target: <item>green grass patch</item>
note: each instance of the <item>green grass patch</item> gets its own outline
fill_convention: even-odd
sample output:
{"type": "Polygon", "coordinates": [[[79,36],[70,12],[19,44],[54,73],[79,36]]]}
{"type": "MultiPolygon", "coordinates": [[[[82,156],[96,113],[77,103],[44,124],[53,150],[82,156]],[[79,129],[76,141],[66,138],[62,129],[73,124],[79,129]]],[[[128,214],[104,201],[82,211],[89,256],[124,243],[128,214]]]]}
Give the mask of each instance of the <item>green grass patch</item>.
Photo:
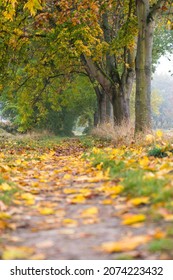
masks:
{"type": "Polygon", "coordinates": [[[5,204],[10,205],[13,199],[13,195],[19,190],[16,188],[12,188],[12,190],[8,191],[4,191],[1,193],[0,194],[0,200],[4,202],[5,204]]]}
{"type": "Polygon", "coordinates": [[[125,187],[125,191],[127,194],[131,194],[133,196],[150,196],[153,202],[158,202],[164,200],[170,199],[170,191],[166,190],[164,190],[164,187],[168,180],[164,179],[157,179],[153,178],[145,179],[145,171],[140,169],[138,170],[126,170],[122,176],[124,179],[123,184],[125,187]]]}
{"type": "MultiPolygon", "coordinates": [[[[173,196],[173,190],[164,188],[168,181],[166,178],[160,179],[153,177],[149,178],[145,178],[145,174],[148,172],[147,170],[135,167],[136,168],[126,167],[125,160],[114,160],[110,159],[103,151],[99,150],[94,153],[92,152],[89,157],[94,167],[97,167],[97,165],[101,165],[102,169],[105,170],[110,169],[110,175],[111,179],[121,179],[124,187],[124,194],[129,195],[132,197],[145,196],[150,196],[152,204],[157,202],[166,201],[168,204],[172,200],[173,196]]],[[[127,158],[124,156],[125,159],[127,158]]]]}
{"type": "Polygon", "coordinates": [[[172,251],[173,249],[173,239],[165,238],[166,239],[161,239],[152,241],[149,245],[149,250],[154,253],[155,252],[168,251],[172,251]]]}
{"type": "Polygon", "coordinates": [[[10,187],[11,185],[11,189],[9,190],[4,191],[0,190],[0,201],[1,201],[8,205],[11,204],[11,203],[13,199],[14,194],[19,191],[13,184],[6,181],[2,178],[0,176],[0,185],[4,183],[7,183],[10,187]]]}

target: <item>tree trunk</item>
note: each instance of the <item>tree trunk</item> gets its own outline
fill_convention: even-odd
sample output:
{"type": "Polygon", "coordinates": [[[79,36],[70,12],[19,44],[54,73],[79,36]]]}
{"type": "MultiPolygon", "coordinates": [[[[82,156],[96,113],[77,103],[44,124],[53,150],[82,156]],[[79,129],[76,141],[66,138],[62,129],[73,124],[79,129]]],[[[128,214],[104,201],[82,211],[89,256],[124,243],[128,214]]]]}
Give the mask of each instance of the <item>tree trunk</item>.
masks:
{"type": "Polygon", "coordinates": [[[112,117],[111,114],[111,106],[110,101],[108,97],[102,88],[98,87],[95,87],[95,91],[97,96],[97,100],[98,114],[98,124],[102,124],[106,122],[109,122],[112,117]]]}
{"type": "Polygon", "coordinates": [[[113,123],[114,120],[113,115],[113,108],[112,104],[108,95],[106,95],[106,110],[107,122],[112,123],[113,123]]]}
{"type": "Polygon", "coordinates": [[[154,29],[154,23],[153,18],[150,18],[149,0],[144,1],[140,0],[137,3],[137,12],[139,29],[138,38],[137,48],[136,63],[136,91],[135,114],[135,132],[145,131],[151,129],[151,78],[152,56],[153,37],[154,29]]]}
{"type": "Polygon", "coordinates": [[[118,92],[116,89],[116,93],[112,94],[113,96],[112,102],[113,108],[113,113],[114,121],[116,125],[122,125],[120,124],[124,121],[126,121],[128,122],[130,118],[130,111],[128,99],[126,97],[123,90],[119,89],[118,88],[118,92]]]}

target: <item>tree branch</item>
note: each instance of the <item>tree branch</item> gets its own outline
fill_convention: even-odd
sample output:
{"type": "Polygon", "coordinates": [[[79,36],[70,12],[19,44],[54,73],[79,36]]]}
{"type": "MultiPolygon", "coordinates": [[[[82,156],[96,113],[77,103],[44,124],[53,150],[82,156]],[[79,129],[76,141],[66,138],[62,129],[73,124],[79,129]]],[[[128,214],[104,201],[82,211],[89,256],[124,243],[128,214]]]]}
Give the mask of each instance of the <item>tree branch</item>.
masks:
{"type": "Polygon", "coordinates": [[[161,8],[166,1],[164,0],[159,0],[154,4],[152,4],[154,5],[150,7],[150,13],[149,14],[150,18],[152,18],[157,14],[159,9],[161,9],[161,8]]]}

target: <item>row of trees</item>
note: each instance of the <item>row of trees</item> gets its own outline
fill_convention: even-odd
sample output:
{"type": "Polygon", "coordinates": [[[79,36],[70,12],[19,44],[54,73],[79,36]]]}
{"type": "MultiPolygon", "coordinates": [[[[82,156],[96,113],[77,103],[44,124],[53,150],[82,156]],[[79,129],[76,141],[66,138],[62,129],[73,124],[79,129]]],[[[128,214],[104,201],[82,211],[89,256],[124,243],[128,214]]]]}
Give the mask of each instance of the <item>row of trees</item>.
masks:
{"type": "MultiPolygon", "coordinates": [[[[97,103],[97,116],[94,123],[101,123],[108,119],[112,118],[112,107],[114,120],[118,125],[124,120],[130,120],[130,97],[134,82],[136,80],[135,123],[136,132],[151,128],[151,86],[153,43],[154,33],[156,28],[156,42],[153,55],[156,60],[164,51],[169,50],[172,39],[172,0],[167,1],[161,0],[115,0],[58,0],[35,0],[19,1],[13,0],[5,1],[0,5],[1,13],[0,25],[1,73],[0,71],[2,99],[7,109],[13,108],[14,116],[18,116],[17,120],[24,131],[48,116],[51,110],[61,112],[68,98],[64,93],[67,88],[72,88],[72,82],[76,76],[87,76],[93,86],[89,93],[95,92],[97,103]]],[[[93,98],[92,105],[93,111],[95,102],[93,98]]],[[[84,108],[88,101],[84,101],[84,108]]],[[[82,114],[86,111],[83,107],[82,114]]]]}

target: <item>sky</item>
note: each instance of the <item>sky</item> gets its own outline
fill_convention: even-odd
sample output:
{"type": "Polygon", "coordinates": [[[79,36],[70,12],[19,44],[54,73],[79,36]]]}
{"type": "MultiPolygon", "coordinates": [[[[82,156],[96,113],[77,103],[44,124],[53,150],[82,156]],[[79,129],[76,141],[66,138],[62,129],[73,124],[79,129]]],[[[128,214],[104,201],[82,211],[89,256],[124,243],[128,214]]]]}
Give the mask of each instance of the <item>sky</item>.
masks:
{"type": "Polygon", "coordinates": [[[173,75],[173,55],[170,55],[169,53],[169,58],[168,60],[168,56],[162,56],[159,60],[158,64],[156,68],[156,72],[154,73],[161,75],[159,74],[164,74],[164,75],[166,74],[170,76],[172,73],[173,75]],[[169,72],[170,71],[172,72],[169,72]]]}

